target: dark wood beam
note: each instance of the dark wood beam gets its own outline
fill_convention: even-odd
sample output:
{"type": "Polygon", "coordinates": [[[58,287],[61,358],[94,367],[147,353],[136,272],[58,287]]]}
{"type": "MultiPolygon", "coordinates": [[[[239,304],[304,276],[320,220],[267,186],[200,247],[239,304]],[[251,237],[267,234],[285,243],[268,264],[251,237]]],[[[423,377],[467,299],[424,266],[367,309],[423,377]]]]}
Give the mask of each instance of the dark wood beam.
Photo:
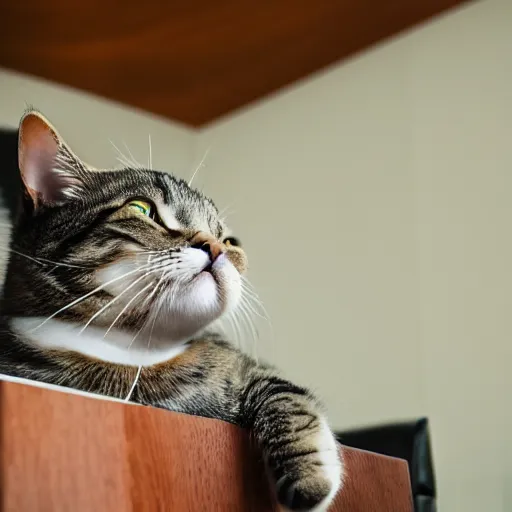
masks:
{"type": "Polygon", "coordinates": [[[157,0],[116,2],[105,0],[89,0],[85,2],[71,2],[63,0],[39,0],[4,1],[0,5],[0,65],[89,91],[197,127],[211,121],[428,18],[464,2],[460,0],[194,0],[164,2],[157,0]]]}

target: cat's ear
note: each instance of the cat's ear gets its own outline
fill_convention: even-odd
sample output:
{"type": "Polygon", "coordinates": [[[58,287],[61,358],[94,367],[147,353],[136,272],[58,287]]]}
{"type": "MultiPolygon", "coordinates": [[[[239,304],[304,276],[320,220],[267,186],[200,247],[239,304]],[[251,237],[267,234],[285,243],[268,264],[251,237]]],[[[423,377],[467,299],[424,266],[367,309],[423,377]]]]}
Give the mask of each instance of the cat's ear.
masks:
{"type": "Polygon", "coordinates": [[[30,110],[21,119],[19,130],[18,159],[21,176],[27,194],[32,201],[36,209],[42,205],[53,205],[58,204],[77,196],[83,185],[80,174],[84,171],[84,166],[67,146],[47,119],[38,112],[30,110]]]}

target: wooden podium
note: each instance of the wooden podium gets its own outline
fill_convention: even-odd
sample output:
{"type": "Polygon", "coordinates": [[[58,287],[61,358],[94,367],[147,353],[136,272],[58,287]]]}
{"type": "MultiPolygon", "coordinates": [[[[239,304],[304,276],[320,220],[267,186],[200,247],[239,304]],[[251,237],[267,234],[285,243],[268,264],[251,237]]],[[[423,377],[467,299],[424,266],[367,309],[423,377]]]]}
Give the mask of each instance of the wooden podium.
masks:
{"type": "MultiPolygon", "coordinates": [[[[1,512],[157,512],[181,511],[244,512],[265,512],[278,510],[265,475],[261,458],[244,431],[230,424],[92,396],[51,387],[24,383],[16,379],[0,380],[1,444],[1,512]]],[[[413,512],[407,465],[405,461],[351,449],[343,448],[348,476],[344,488],[330,510],[348,512],[413,512]]]]}

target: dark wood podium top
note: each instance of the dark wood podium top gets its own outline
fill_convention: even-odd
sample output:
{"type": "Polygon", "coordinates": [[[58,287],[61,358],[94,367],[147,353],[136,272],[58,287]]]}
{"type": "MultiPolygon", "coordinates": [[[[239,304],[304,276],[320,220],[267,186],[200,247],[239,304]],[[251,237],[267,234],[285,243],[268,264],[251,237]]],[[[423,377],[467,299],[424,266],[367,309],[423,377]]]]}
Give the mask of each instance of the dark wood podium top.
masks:
{"type": "MultiPolygon", "coordinates": [[[[263,512],[278,510],[266,479],[261,458],[246,432],[230,424],[166,411],[13,382],[0,381],[2,512],[113,512],[224,511],[263,512]]],[[[348,476],[343,490],[330,510],[349,512],[413,512],[407,464],[403,461],[366,452],[340,447],[344,454],[348,476]]]]}

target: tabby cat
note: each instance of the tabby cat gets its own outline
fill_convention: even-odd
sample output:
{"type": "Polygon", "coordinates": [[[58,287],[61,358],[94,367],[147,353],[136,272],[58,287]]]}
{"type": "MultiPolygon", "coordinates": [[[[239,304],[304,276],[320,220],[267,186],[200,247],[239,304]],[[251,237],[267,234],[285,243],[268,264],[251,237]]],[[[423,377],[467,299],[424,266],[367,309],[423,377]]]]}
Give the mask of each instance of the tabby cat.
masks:
{"type": "Polygon", "coordinates": [[[291,510],[325,510],[339,488],[343,470],[336,443],[315,397],[307,390],[285,380],[272,368],[258,363],[216,335],[213,328],[217,320],[239,305],[242,292],[241,275],[248,267],[245,253],[224,223],[212,201],[180,179],[165,172],[144,169],[96,170],[80,160],[41,114],[31,109],[22,118],[18,134],[18,166],[22,182],[19,212],[13,227],[10,255],[1,308],[0,369],[2,373],[119,398],[166,409],[228,421],[251,430],[264,455],[280,503],[291,510]]]}

